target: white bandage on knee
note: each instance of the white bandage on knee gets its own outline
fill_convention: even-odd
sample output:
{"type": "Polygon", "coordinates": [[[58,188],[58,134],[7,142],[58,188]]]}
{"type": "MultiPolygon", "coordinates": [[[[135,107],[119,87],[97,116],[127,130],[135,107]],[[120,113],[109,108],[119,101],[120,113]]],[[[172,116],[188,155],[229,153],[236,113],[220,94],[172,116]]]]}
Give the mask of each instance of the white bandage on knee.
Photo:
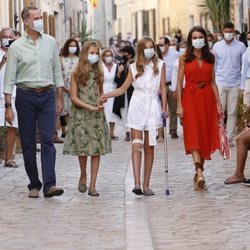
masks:
{"type": "Polygon", "coordinates": [[[143,140],[141,139],[133,139],[132,142],[132,151],[137,151],[142,152],[143,146],[143,140]]]}

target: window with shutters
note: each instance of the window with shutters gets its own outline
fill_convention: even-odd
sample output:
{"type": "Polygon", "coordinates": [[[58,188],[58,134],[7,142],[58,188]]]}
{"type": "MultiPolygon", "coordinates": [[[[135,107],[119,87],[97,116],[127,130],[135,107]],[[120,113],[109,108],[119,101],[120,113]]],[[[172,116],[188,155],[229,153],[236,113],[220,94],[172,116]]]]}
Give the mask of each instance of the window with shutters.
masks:
{"type": "Polygon", "coordinates": [[[69,17],[69,30],[70,36],[71,38],[73,34],[72,25],[72,17],[69,17]]]}
{"type": "Polygon", "coordinates": [[[54,15],[49,15],[49,35],[50,35],[54,37],[55,37],[55,19],[54,15]]]}
{"type": "Polygon", "coordinates": [[[9,0],[9,27],[12,28],[13,28],[14,24],[13,26],[14,20],[14,5],[13,0],[9,0]]]}
{"type": "Polygon", "coordinates": [[[24,0],[24,7],[30,6],[31,5],[35,5],[35,3],[36,5],[35,0],[24,0]]]}
{"type": "Polygon", "coordinates": [[[48,16],[47,12],[43,12],[43,25],[44,23],[43,33],[48,34],[48,16]]]}
{"type": "Polygon", "coordinates": [[[170,33],[170,17],[166,17],[162,19],[163,23],[163,35],[166,35],[170,33]]]}

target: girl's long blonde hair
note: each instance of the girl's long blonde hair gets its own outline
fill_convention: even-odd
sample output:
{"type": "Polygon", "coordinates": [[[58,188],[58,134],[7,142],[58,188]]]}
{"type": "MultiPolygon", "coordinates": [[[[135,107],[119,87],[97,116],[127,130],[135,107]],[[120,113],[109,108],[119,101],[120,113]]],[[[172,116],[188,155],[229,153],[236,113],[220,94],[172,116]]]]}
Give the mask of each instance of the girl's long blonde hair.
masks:
{"type": "Polygon", "coordinates": [[[158,65],[158,56],[156,51],[156,47],[155,43],[152,38],[151,38],[147,36],[143,36],[139,41],[137,47],[137,55],[136,68],[138,73],[137,73],[135,77],[136,79],[141,76],[144,72],[145,58],[144,54],[144,50],[146,47],[146,43],[150,41],[153,43],[154,51],[155,49],[155,54],[152,59],[153,64],[153,68],[154,74],[155,76],[159,74],[158,65]]]}
{"type": "Polygon", "coordinates": [[[90,47],[96,47],[98,48],[98,52],[100,55],[99,50],[99,48],[96,42],[90,41],[88,41],[84,43],[79,56],[79,61],[75,71],[74,70],[73,76],[79,85],[80,84],[86,86],[90,76],[90,72],[94,72],[94,78],[100,88],[101,89],[102,89],[103,79],[103,74],[100,65],[100,61],[92,65],[88,62],[88,51],[90,47]]]}

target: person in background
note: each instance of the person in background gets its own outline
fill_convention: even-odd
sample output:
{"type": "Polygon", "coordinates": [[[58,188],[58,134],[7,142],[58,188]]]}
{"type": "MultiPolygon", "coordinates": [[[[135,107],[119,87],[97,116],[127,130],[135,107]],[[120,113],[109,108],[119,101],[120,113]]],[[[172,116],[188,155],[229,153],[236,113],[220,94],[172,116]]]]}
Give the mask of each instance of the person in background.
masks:
{"type": "Polygon", "coordinates": [[[209,49],[212,50],[214,42],[214,38],[213,34],[209,33],[207,36],[208,39],[209,49]]]}
{"type": "Polygon", "coordinates": [[[16,90],[14,86],[13,94],[11,100],[11,105],[13,106],[14,118],[13,123],[11,126],[7,121],[5,124],[5,101],[3,92],[4,84],[4,77],[6,66],[7,54],[9,47],[14,40],[14,33],[12,29],[8,28],[3,28],[0,33],[1,44],[0,51],[0,124],[1,128],[6,126],[5,149],[5,160],[4,167],[17,168],[18,166],[14,160],[13,157],[16,139],[18,125],[16,108],[15,107],[15,100],[16,90]]]}
{"type": "Polygon", "coordinates": [[[70,89],[70,95],[72,103],[71,107],[68,132],[66,135],[64,146],[63,153],[67,155],[77,155],[79,160],[81,173],[78,185],[79,192],[84,193],[87,191],[87,175],[86,171],[87,165],[87,159],[89,155],[91,158],[91,177],[88,195],[98,197],[99,195],[96,189],[96,183],[100,162],[100,156],[111,153],[111,143],[108,125],[106,121],[103,109],[103,106],[98,104],[98,99],[103,92],[103,76],[100,63],[99,62],[99,49],[96,42],[88,41],[84,43],[84,44],[80,52],[79,62],[75,70],[72,75],[70,89]]]}
{"type": "Polygon", "coordinates": [[[218,128],[219,115],[223,115],[223,110],[214,76],[214,64],[215,60],[214,55],[210,52],[206,32],[201,26],[195,26],[189,31],[187,43],[187,51],[180,57],[178,75],[177,98],[178,105],[177,109],[177,113],[182,120],[183,124],[183,130],[184,142],[186,154],[191,154],[192,156],[195,168],[194,187],[201,190],[206,189],[205,180],[203,173],[205,160],[211,160],[211,154],[217,149],[219,149],[219,126],[218,128]],[[184,76],[186,83],[183,90],[183,86],[184,76]]]}
{"type": "MultiPolygon", "coordinates": [[[[122,119],[124,125],[126,130],[125,141],[130,141],[130,129],[126,126],[127,114],[129,106],[129,105],[132,95],[134,89],[132,85],[131,85],[123,95],[118,96],[114,98],[113,112],[122,119]]],[[[129,70],[129,68],[130,64],[134,63],[135,51],[133,47],[131,46],[127,46],[122,49],[122,57],[123,61],[118,65],[116,75],[114,80],[117,85],[117,88],[121,87],[125,81],[127,77],[129,70]]]]}
{"type": "Polygon", "coordinates": [[[223,33],[221,32],[217,32],[216,34],[215,32],[215,36],[214,39],[215,37],[215,42],[217,42],[223,40],[223,33]]]}
{"type": "Polygon", "coordinates": [[[226,179],[224,183],[227,184],[231,184],[240,183],[240,181],[243,185],[250,186],[250,179],[246,179],[244,173],[248,152],[249,149],[250,151],[250,128],[248,127],[249,128],[245,128],[238,136],[236,140],[236,166],[235,172],[233,175],[226,179]]]}
{"type": "Polygon", "coordinates": [[[181,29],[178,29],[175,35],[175,37],[177,40],[178,45],[180,43],[181,43],[183,38],[182,37],[182,33],[181,29]]]}
{"type": "Polygon", "coordinates": [[[5,99],[5,119],[11,125],[13,124],[14,116],[11,100],[15,83],[17,87],[15,101],[18,117],[18,123],[24,161],[25,169],[30,181],[28,187],[29,191],[28,198],[39,198],[39,192],[43,185],[43,191],[44,197],[50,197],[63,195],[64,189],[56,187],[56,178],[55,169],[56,151],[53,142],[53,137],[55,129],[55,124],[56,116],[62,112],[63,106],[63,100],[62,91],[63,83],[62,74],[58,50],[56,41],[53,37],[41,33],[43,26],[43,20],[41,12],[36,6],[28,6],[23,9],[21,14],[25,29],[24,34],[9,47],[5,75],[4,89],[5,99]],[[41,161],[43,184],[39,178],[36,157],[36,124],[38,124],[41,141],[41,161]]]}
{"type": "Polygon", "coordinates": [[[240,40],[243,44],[244,43],[245,46],[248,47],[247,38],[247,34],[244,32],[242,32],[239,37],[239,42],[240,40]]]}
{"type": "MultiPolygon", "coordinates": [[[[112,51],[113,50],[107,49],[102,52],[101,56],[102,62],[102,69],[104,77],[103,90],[104,94],[108,93],[116,89],[117,85],[114,81],[115,80],[115,76],[117,69],[117,64],[113,62],[113,55],[112,51]]],[[[106,119],[109,124],[110,134],[111,140],[117,140],[119,139],[114,133],[115,128],[115,124],[118,120],[118,118],[114,112],[113,114],[114,98],[110,98],[104,105],[104,111],[106,119]]]]}
{"type": "MultiPolygon", "coordinates": [[[[177,89],[178,81],[178,73],[179,63],[179,59],[178,57],[174,63],[172,74],[172,79],[171,83],[170,88],[171,91],[176,93],[177,89]]],[[[186,53],[187,45],[187,41],[184,41],[179,44],[179,52],[180,56],[184,55],[186,53]]],[[[185,86],[185,80],[184,78],[183,87],[185,86]]]]}
{"type": "Polygon", "coordinates": [[[229,138],[230,142],[230,146],[234,146],[233,139],[235,134],[236,124],[236,116],[238,104],[239,90],[241,83],[241,75],[242,57],[245,52],[246,48],[244,44],[234,38],[234,27],[233,23],[229,22],[224,24],[224,39],[214,44],[213,51],[214,56],[215,54],[215,79],[218,86],[221,101],[224,109],[227,113],[227,131],[229,138]]]}
{"type": "Polygon", "coordinates": [[[122,33],[120,31],[117,36],[118,38],[118,42],[122,40],[122,33]]]}
{"type": "Polygon", "coordinates": [[[169,41],[169,50],[172,50],[177,51],[178,49],[178,43],[176,38],[170,38],[169,41]]]}
{"type": "Polygon", "coordinates": [[[71,103],[70,96],[70,85],[71,75],[72,73],[75,69],[78,63],[80,50],[78,42],[73,38],[69,38],[65,43],[62,49],[60,58],[61,60],[62,71],[63,75],[64,85],[63,89],[64,91],[64,109],[61,115],[60,116],[60,120],[62,131],[61,137],[64,138],[66,134],[66,127],[68,123],[68,119],[70,110],[71,103]]]}
{"type": "Polygon", "coordinates": [[[246,43],[247,41],[247,46],[245,47],[250,47],[250,31],[248,31],[246,35],[246,41],[247,39],[246,43]]]}
{"type": "Polygon", "coordinates": [[[15,30],[14,31],[14,40],[16,40],[21,37],[21,33],[19,31],[15,30]]]}
{"type": "Polygon", "coordinates": [[[133,40],[132,33],[131,32],[127,32],[127,39],[126,40],[131,44],[128,46],[131,46],[133,42],[134,38],[133,40]]]}
{"type": "Polygon", "coordinates": [[[113,53],[114,56],[118,56],[119,52],[118,45],[118,37],[116,36],[112,36],[114,37],[111,37],[110,41],[110,45],[109,49],[111,49],[113,53]]]}
{"type": "MultiPolygon", "coordinates": [[[[175,50],[169,49],[170,45],[170,42],[168,38],[164,36],[160,38],[158,43],[160,47],[165,65],[166,75],[167,95],[168,106],[170,118],[169,129],[169,133],[173,139],[174,139],[178,138],[177,129],[177,116],[176,112],[177,106],[176,93],[170,90],[170,88],[172,76],[173,67],[175,62],[179,57],[179,53],[175,50]]],[[[159,135],[159,138],[162,138],[162,135],[159,135]]]]}
{"type": "Polygon", "coordinates": [[[239,40],[240,36],[240,31],[239,31],[235,29],[234,32],[234,38],[237,40],[239,40]]]}
{"type": "Polygon", "coordinates": [[[138,39],[136,37],[133,41],[133,48],[136,49],[138,44],[138,39]]]}
{"type": "Polygon", "coordinates": [[[122,56],[123,55],[122,52],[123,48],[127,46],[127,42],[125,40],[121,40],[119,41],[117,46],[118,50],[117,54],[114,54],[114,62],[118,64],[122,62],[123,61],[122,56]]]}
{"type": "Polygon", "coordinates": [[[100,103],[105,102],[109,98],[124,94],[130,85],[133,84],[134,89],[129,108],[127,120],[127,126],[131,128],[132,134],[132,160],[135,186],[132,192],[139,195],[151,196],[155,194],[151,188],[150,190],[150,180],[154,157],[154,147],[156,144],[156,129],[162,126],[162,114],[166,119],[166,91],[165,68],[163,60],[159,60],[155,50],[156,50],[154,41],[149,37],[144,37],[139,40],[137,51],[137,61],[130,65],[128,75],[123,85],[119,88],[105,95],[100,99],[100,103]],[[141,188],[141,170],[142,152],[144,150],[144,172],[143,191],[141,188]],[[161,93],[162,98],[162,102],[160,102],[159,93],[161,93]]]}

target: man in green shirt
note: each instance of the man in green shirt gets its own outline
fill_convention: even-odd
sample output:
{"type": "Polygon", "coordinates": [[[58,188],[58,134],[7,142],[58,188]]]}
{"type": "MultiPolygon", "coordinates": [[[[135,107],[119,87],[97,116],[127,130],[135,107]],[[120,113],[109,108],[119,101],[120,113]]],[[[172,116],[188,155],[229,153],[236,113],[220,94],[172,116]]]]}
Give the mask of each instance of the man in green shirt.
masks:
{"type": "Polygon", "coordinates": [[[43,192],[45,197],[59,196],[63,193],[63,189],[56,187],[55,165],[56,151],[53,142],[53,137],[55,129],[55,122],[56,116],[62,112],[63,104],[62,92],[63,82],[59,56],[56,40],[51,36],[41,33],[43,26],[41,11],[36,6],[28,6],[23,9],[22,14],[25,30],[24,34],[10,46],[7,57],[4,86],[5,102],[5,118],[8,123],[12,124],[14,118],[11,103],[11,97],[14,85],[16,83],[16,104],[21,142],[25,168],[30,181],[29,187],[29,198],[39,198],[39,191],[42,187],[42,183],[39,179],[36,158],[36,124],[38,124],[39,131],[41,139],[41,159],[43,183],[43,192]]]}

